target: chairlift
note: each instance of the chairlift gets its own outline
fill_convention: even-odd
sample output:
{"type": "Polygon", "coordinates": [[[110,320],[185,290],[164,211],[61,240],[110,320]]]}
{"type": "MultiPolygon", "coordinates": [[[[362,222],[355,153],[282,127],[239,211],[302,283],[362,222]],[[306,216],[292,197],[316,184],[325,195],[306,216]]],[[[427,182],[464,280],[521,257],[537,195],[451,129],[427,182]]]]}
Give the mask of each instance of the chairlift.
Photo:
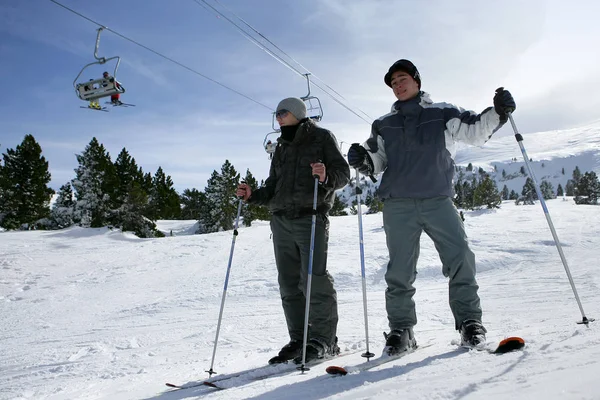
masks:
{"type": "Polygon", "coordinates": [[[108,58],[98,56],[98,50],[101,32],[106,27],[100,27],[98,30],[97,36],[95,44],[94,57],[97,61],[91,62],[83,67],[73,82],[76,94],[80,100],[92,102],[96,101],[98,99],[111,96],[117,94],[125,93],[125,89],[117,80],[117,72],[120,62],[120,57],[116,56],[108,58]],[[78,83],[79,78],[87,68],[95,64],[102,65],[110,61],[116,59],[116,64],[112,76],[107,79],[103,77],[98,79],[92,79],[78,83]]]}
{"type": "Polygon", "coordinates": [[[320,100],[315,96],[311,96],[310,92],[311,92],[310,84],[309,73],[305,73],[307,74],[303,74],[307,80],[308,90],[308,94],[300,98],[305,102],[307,110],[307,116],[312,119],[318,122],[322,119],[323,115],[323,111],[320,100]]]}

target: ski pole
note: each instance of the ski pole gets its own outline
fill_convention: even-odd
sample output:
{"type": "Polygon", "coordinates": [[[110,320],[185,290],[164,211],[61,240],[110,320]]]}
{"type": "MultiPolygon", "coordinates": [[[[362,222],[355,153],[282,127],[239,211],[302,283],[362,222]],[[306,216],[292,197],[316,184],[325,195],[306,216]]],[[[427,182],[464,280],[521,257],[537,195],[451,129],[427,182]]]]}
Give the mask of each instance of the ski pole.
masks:
{"type": "Polygon", "coordinates": [[[218,373],[213,370],[219,335],[222,318],[226,296],[233,255],[236,239],[238,235],[238,230],[237,232],[242,205],[242,199],[241,197],[238,203],[237,214],[235,222],[228,265],[225,279],[219,314],[214,346],[210,368],[209,370],[204,372],[209,373],[209,378],[214,374],[218,373]]]}
{"type": "Polygon", "coordinates": [[[356,191],[357,209],[359,232],[359,243],[361,267],[362,289],[365,330],[366,344],[366,352],[361,355],[369,360],[369,358],[374,357],[374,354],[369,351],[368,317],[367,310],[366,282],[365,273],[364,249],[363,236],[362,216],[361,207],[361,200],[362,190],[359,185],[359,173],[358,169],[355,169],[356,175],[356,191]]]}
{"type": "Polygon", "coordinates": [[[310,301],[312,278],[312,272],[314,256],[314,249],[315,233],[317,209],[317,200],[318,192],[319,176],[315,174],[314,176],[314,190],[313,203],[312,220],[311,231],[310,250],[307,277],[307,282],[305,312],[303,339],[302,364],[297,369],[303,372],[311,369],[306,367],[305,368],[306,358],[306,351],[308,335],[309,312],[310,308],[310,301]]]}
{"type": "Polygon", "coordinates": [[[533,171],[529,163],[529,158],[523,144],[523,137],[518,131],[511,113],[507,113],[514,132],[515,133],[515,137],[520,147],[526,165],[529,173],[533,181],[537,195],[544,212],[548,224],[565,270],[570,284],[573,291],[582,316],[582,320],[576,322],[579,324],[583,324],[588,325],[589,322],[594,322],[593,318],[588,319],[585,314],[573,279],[557,235],[544,199],[533,171]]]}

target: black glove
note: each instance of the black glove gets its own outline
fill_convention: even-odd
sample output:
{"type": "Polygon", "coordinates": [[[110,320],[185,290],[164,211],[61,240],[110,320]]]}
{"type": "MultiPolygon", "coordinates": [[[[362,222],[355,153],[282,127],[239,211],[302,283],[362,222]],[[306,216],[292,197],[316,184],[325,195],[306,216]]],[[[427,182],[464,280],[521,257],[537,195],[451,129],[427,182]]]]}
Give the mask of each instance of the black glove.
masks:
{"type": "Polygon", "coordinates": [[[503,123],[507,122],[508,118],[508,114],[514,112],[516,108],[516,104],[510,92],[506,90],[502,87],[496,89],[496,93],[493,99],[494,107],[496,111],[500,117],[500,121],[503,123]]]}
{"type": "Polygon", "coordinates": [[[372,160],[366,149],[362,146],[357,143],[353,143],[348,151],[347,155],[349,164],[352,167],[358,169],[359,172],[366,175],[372,175],[374,168],[372,160]]]}

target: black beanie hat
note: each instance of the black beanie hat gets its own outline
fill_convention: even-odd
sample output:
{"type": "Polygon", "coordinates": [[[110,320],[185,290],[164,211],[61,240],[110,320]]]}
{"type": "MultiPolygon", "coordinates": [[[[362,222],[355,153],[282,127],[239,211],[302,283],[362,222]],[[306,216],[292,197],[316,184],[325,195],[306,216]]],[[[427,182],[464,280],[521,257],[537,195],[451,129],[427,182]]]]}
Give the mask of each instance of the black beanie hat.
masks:
{"type": "Polygon", "coordinates": [[[401,71],[405,72],[411,76],[418,84],[419,90],[421,87],[421,78],[419,72],[414,64],[410,60],[402,59],[397,61],[391,66],[387,72],[384,77],[384,82],[391,88],[391,77],[394,72],[401,71]]]}

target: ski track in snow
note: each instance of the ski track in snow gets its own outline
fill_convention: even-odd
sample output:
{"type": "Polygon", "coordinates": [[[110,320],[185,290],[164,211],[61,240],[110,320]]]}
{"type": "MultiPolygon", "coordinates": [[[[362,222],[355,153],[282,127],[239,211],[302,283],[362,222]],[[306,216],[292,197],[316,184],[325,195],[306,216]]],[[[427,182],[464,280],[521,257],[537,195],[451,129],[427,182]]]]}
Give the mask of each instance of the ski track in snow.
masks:
{"type": "MultiPolygon", "coordinates": [[[[467,212],[465,225],[476,257],[485,324],[492,342],[514,334],[526,338],[525,350],[500,356],[457,348],[453,343],[458,338],[447,300],[447,281],[441,274],[441,264],[431,241],[423,234],[418,271],[416,300],[419,323],[414,329],[418,343],[434,343],[406,357],[365,372],[334,378],[323,373],[326,365],[352,365],[363,361],[359,353],[328,361],[301,375],[298,371],[260,381],[242,381],[239,386],[221,392],[205,387],[169,392],[164,382],[183,383],[205,379],[210,368],[217,321],[233,232],[189,236],[191,221],[164,221],[159,228],[176,236],[157,239],[143,239],[107,229],[71,228],[63,231],[1,232],[0,241],[0,399],[322,399],[509,399],[600,399],[597,378],[600,374],[600,321],[586,326],[574,324],[581,316],[540,205],[518,206],[505,201],[500,210],[467,212]]],[[[288,339],[280,303],[268,222],[255,222],[251,228],[240,228],[236,243],[214,369],[223,375],[262,366],[288,339]]],[[[600,238],[600,208],[556,199],[547,203],[587,316],[600,318],[600,271],[598,265],[600,238]]],[[[365,341],[356,216],[331,217],[329,265],[338,293],[340,321],[337,331],[342,349],[350,352],[365,349],[365,341]]],[[[384,297],[387,254],[380,213],[363,217],[369,318],[370,350],[379,355],[384,342],[381,332],[387,330],[384,297]]]]}

